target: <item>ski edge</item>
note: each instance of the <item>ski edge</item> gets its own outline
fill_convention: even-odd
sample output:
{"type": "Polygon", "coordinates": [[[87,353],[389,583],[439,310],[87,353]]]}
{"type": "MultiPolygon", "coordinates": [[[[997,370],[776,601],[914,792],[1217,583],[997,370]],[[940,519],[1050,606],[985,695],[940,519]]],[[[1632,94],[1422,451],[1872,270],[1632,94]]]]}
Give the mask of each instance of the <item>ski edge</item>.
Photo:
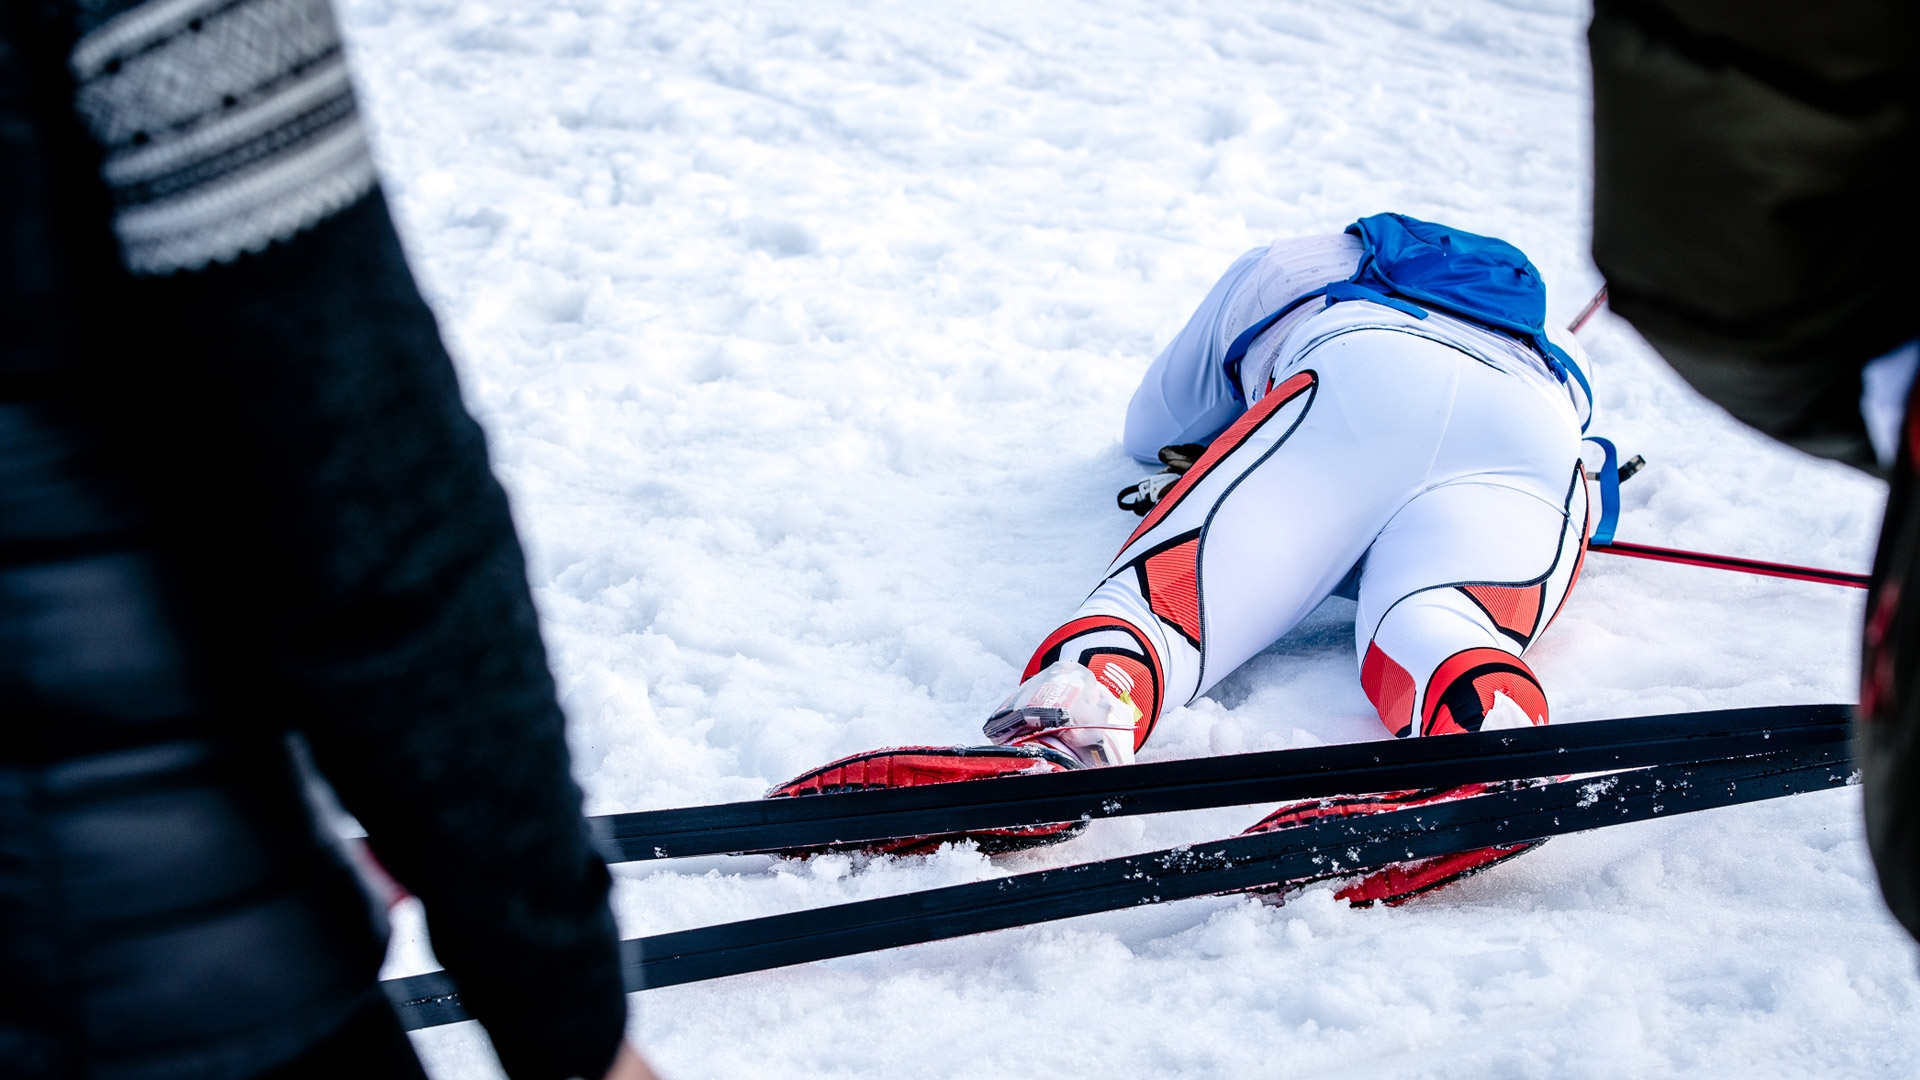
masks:
{"type": "Polygon", "coordinates": [[[1667,714],[1424,739],[1327,746],[888,790],[851,792],[610,815],[593,819],[612,849],[612,861],[634,861],[842,846],[887,839],[1332,796],[1341,794],[1639,768],[1764,752],[1769,747],[1844,740],[1852,705],[1828,703],[1667,714]]]}

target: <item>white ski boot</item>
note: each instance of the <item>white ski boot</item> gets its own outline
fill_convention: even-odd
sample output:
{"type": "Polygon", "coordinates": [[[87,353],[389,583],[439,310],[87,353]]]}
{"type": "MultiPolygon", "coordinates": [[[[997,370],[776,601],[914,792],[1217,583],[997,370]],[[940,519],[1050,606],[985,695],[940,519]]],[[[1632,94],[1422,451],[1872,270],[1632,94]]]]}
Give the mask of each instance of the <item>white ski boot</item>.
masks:
{"type": "Polygon", "coordinates": [[[1136,726],[1142,714],[1126,695],[1116,693],[1088,668],[1076,662],[1061,659],[1022,683],[993,713],[984,727],[984,734],[995,744],[1044,747],[1066,755],[1088,767],[1133,764],[1136,726]]]}

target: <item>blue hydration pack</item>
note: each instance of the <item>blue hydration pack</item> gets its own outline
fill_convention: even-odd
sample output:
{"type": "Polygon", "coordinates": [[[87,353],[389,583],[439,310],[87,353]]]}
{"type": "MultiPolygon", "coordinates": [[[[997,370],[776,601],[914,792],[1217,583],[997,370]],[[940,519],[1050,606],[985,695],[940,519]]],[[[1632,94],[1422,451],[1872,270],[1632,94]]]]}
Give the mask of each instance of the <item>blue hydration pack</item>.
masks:
{"type": "MultiPolygon", "coordinates": [[[[1591,407],[1593,397],[1589,382],[1572,357],[1548,339],[1545,330],[1545,287],[1536,268],[1519,249],[1504,241],[1397,214],[1385,213],[1359,219],[1344,231],[1361,237],[1364,252],[1354,275],[1308,293],[1252,325],[1231,343],[1222,363],[1234,398],[1244,400],[1239,378],[1242,362],[1254,339],[1279,320],[1315,297],[1324,297],[1326,305],[1364,299],[1424,320],[1433,309],[1513,335],[1531,345],[1561,382],[1576,380],[1591,407]]],[[[1617,453],[1610,440],[1589,438],[1604,450],[1599,476],[1603,509],[1591,542],[1610,543],[1619,514],[1617,453]]]]}
{"type": "Polygon", "coordinates": [[[1287,314],[1316,297],[1324,297],[1327,305],[1350,300],[1368,300],[1424,320],[1433,309],[1513,335],[1531,345],[1562,383],[1573,377],[1591,402],[1591,387],[1569,354],[1548,340],[1545,330],[1545,287],[1538,272],[1522,251],[1504,241],[1397,214],[1385,213],[1359,219],[1344,231],[1361,237],[1364,252],[1355,273],[1348,280],[1335,282],[1308,293],[1251,326],[1233,341],[1223,360],[1232,393],[1240,397],[1240,364],[1255,338],[1287,314]]]}

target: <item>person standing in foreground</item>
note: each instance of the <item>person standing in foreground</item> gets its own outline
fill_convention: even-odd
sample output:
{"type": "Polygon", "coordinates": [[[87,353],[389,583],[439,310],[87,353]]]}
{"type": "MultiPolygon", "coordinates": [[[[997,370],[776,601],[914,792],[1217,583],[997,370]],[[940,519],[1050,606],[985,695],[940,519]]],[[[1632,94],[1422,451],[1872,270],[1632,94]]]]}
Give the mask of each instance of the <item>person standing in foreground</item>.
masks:
{"type": "Polygon", "coordinates": [[[1920,573],[1920,421],[1912,393],[1920,356],[1913,201],[1916,138],[1920,131],[1920,8],[1908,0],[1836,0],[1815,4],[1763,0],[1732,5],[1693,0],[1598,0],[1589,34],[1594,80],[1595,162],[1593,257],[1608,282],[1610,303],[1699,391],[1765,435],[1892,479],[1868,600],[1855,746],[1863,776],[1866,831],[1884,896],[1907,931],[1920,937],[1920,612],[1911,594],[1920,573]]]}
{"type": "Polygon", "coordinates": [[[436,949],[515,1080],[651,1075],[624,1040],[625,1003],[606,872],[585,827],[509,509],[393,230],[364,140],[327,0],[43,0],[0,8],[0,672],[0,1076],[155,1080],[421,1076],[420,1066],[374,979],[384,954],[385,920],[309,806],[298,742],[361,824],[383,866],[424,902],[436,949]]]}
{"type": "MultiPolygon", "coordinates": [[[[1354,642],[1361,686],[1391,735],[1413,737],[1546,724],[1548,696],[1523,656],[1561,609],[1578,575],[1592,526],[1581,439],[1591,407],[1574,340],[1548,340],[1543,283],[1524,255],[1504,242],[1390,213],[1361,219],[1340,234],[1280,240],[1236,260],[1146,374],[1127,411],[1124,445],[1134,457],[1188,466],[1131,494],[1144,517],[1078,610],[1043,641],[1026,666],[1023,683],[986,724],[995,748],[889,750],[838,761],[774,789],[777,796],[852,786],[898,786],[997,774],[1130,763],[1168,708],[1189,703],[1292,628],[1331,594],[1358,600],[1354,642]]],[[[1519,844],[1386,869],[1340,892],[1353,902],[1401,901],[1519,853],[1519,844]]],[[[1486,787],[1360,795],[1281,808],[1254,828],[1297,826],[1325,814],[1360,813],[1486,791],[1486,787]]],[[[1066,836],[1070,825],[976,836],[990,850],[1066,836]]]]}

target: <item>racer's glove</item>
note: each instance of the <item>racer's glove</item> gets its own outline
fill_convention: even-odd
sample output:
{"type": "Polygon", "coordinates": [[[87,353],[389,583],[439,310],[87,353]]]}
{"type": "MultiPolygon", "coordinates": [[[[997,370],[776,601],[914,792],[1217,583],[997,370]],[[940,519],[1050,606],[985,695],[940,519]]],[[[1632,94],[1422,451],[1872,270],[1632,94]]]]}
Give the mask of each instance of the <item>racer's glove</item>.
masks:
{"type": "Polygon", "coordinates": [[[1165,493],[1203,454],[1206,447],[1200,444],[1180,444],[1161,448],[1156,456],[1167,466],[1165,471],[1147,477],[1121,490],[1115,499],[1119,508],[1143,517],[1158,503],[1165,493]]]}

